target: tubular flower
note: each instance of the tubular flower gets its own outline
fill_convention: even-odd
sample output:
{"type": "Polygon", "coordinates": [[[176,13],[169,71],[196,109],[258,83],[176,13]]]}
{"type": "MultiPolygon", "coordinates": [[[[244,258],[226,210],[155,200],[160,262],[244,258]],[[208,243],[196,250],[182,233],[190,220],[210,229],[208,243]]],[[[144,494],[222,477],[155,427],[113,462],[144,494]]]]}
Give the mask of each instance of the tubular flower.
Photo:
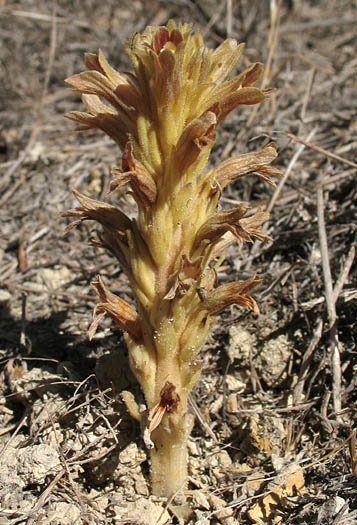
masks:
{"type": "MultiPolygon", "coordinates": [[[[64,214],[75,219],[69,228],[85,220],[96,220],[101,226],[98,243],[113,252],[129,279],[136,299],[136,310],[108,290],[99,277],[92,283],[100,299],[90,333],[92,337],[101,318],[106,314],[116,321],[125,333],[131,367],[142,387],[147,403],[147,432],[155,446],[151,449],[152,483],[154,494],[169,496],[184,487],[186,478],[187,442],[191,424],[187,409],[187,398],[200,373],[197,357],[217,314],[228,305],[236,304],[257,314],[259,309],[249,292],[261,281],[257,277],[216,287],[217,273],[220,262],[216,259],[234,239],[240,244],[269,238],[260,230],[269,215],[261,210],[247,216],[250,206],[244,202],[235,209],[217,212],[217,204],[222,190],[227,184],[253,172],[272,185],[271,177],[281,173],[270,165],[277,155],[275,144],[269,144],[257,153],[249,153],[224,162],[212,170],[205,171],[206,162],[216,139],[216,126],[236,107],[261,103],[270,91],[254,87],[262,72],[262,64],[253,64],[233,79],[229,78],[243,51],[243,45],[229,38],[214,50],[205,47],[200,32],[192,33],[191,24],[176,24],[171,20],[166,27],[148,27],[143,34],[135,34],[126,45],[133,67],[133,72],[122,74],[112,68],[102,53],[85,55],[86,71],[66,79],[74,92],[81,93],[87,112],[74,111],[66,115],[78,124],[77,130],[100,128],[115,141],[122,151],[121,165],[114,168],[110,193],[127,184],[138,207],[137,219],[130,219],[116,207],[74,192],[80,206],[64,214]]],[[[139,419],[140,413],[132,395],[127,391],[123,397],[131,414],[139,419]]]]}

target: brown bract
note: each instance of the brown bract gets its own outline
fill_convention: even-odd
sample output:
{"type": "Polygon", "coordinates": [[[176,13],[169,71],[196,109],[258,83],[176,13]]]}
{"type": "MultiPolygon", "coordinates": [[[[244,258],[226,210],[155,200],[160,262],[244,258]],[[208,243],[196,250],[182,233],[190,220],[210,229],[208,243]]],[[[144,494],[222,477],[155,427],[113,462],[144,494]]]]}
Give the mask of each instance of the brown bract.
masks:
{"type": "Polygon", "coordinates": [[[243,241],[252,242],[254,237],[262,241],[269,239],[269,236],[263,233],[260,228],[263,223],[269,219],[269,213],[260,210],[252,216],[247,218],[243,218],[250,208],[246,202],[234,209],[220,212],[209,218],[201,227],[197,233],[193,247],[193,252],[204,240],[211,244],[223,236],[225,232],[229,231],[234,235],[240,246],[242,246],[243,241]]]}
{"type": "Polygon", "coordinates": [[[89,337],[91,340],[96,331],[98,325],[104,314],[107,314],[115,321],[119,324],[121,328],[137,340],[141,339],[141,330],[139,317],[135,310],[123,300],[106,288],[101,278],[97,277],[92,283],[99,297],[100,301],[96,306],[94,311],[94,315],[98,313],[100,315],[96,317],[90,327],[89,332],[89,337]]]}
{"type": "Polygon", "coordinates": [[[256,276],[244,281],[240,281],[224,284],[215,289],[208,294],[203,302],[202,307],[211,315],[219,314],[223,309],[232,304],[237,304],[248,310],[252,310],[255,314],[259,314],[259,310],[255,300],[246,292],[249,292],[256,286],[262,282],[262,280],[256,276]]]}
{"type": "Polygon", "coordinates": [[[233,182],[245,175],[252,173],[256,174],[270,185],[275,186],[274,182],[272,181],[271,176],[282,176],[280,169],[270,166],[271,162],[277,158],[277,148],[275,143],[270,143],[261,150],[254,152],[240,155],[239,157],[233,158],[223,162],[214,169],[214,177],[222,189],[228,184],[233,182]]]}
{"type": "Polygon", "coordinates": [[[176,387],[171,383],[168,380],[163,387],[160,392],[160,400],[150,412],[148,419],[150,423],[149,428],[149,433],[153,432],[159,425],[162,419],[166,412],[171,413],[175,412],[180,401],[180,397],[176,391],[176,387]]]}
{"type": "Polygon", "coordinates": [[[134,158],[132,145],[128,140],[122,159],[122,165],[121,169],[115,168],[111,171],[115,176],[110,185],[110,193],[122,186],[128,183],[132,189],[136,201],[144,207],[150,207],[155,203],[157,195],[157,188],[154,180],[141,163],[134,158]]]}

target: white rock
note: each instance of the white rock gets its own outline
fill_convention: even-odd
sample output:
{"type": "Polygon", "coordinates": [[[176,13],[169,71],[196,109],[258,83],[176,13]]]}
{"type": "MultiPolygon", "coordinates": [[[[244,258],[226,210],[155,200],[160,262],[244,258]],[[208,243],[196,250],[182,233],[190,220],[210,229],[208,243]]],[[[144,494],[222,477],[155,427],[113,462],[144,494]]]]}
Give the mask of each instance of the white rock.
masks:
{"type": "Polygon", "coordinates": [[[233,361],[236,359],[242,361],[249,360],[249,356],[255,346],[256,342],[255,336],[246,330],[237,325],[232,325],[229,331],[229,345],[226,349],[227,354],[229,358],[233,361]]]}

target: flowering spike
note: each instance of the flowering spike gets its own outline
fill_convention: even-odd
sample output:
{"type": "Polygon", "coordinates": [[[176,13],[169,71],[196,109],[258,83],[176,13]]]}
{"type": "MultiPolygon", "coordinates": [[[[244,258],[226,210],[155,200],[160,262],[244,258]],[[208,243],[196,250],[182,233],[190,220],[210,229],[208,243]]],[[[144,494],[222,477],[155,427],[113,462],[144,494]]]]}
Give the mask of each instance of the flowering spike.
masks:
{"type": "MultiPolygon", "coordinates": [[[[114,168],[110,193],[127,183],[136,201],[138,211],[136,219],[130,219],[116,207],[89,198],[73,191],[81,206],[64,214],[75,219],[70,227],[90,218],[101,225],[98,244],[107,248],[116,256],[132,287],[136,310],[106,289],[99,277],[93,284],[100,298],[89,333],[92,337],[103,316],[108,315],[124,330],[130,365],[144,392],[149,423],[144,432],[145,443],[150,447],[153,492],[157,495],[171,496],[184,487],[186,478],[187,440],[192,424],[188,411],[188,394],[198,380],[200,372],[197,356],[206,339],[216,314],[233,303],[257,314],[259,308],[249,293],[261,281],[258,277],[217,286],[218,272],[226,248],[236,240],[239,244],[270,238],[260,228],[269,216],[263,209],[248,217],[249,205],[243,202],[235,209],[216,212],[222,188],[245,175],[254,173],[272,185],[271,177],[281,173],[269,164],[277,157],[276,145],[270,143],[260,151],[239,156],[207,171],[206,164],[216,138],[217,125],[236,107],[261,103],[270,93],[255,86],[262,73],[262,64],[252,64],[234,78],[229,78],[240,58],[244,46],[233,39],[225,40],[215,51],[206,47],[199,32],[193,33],[191,24],[177,24],[172,20],[165,26],[150,26],[142,33],[133,35],[126,46],[134,71],[123,74],[115,70],[101,52],[85,55],[86,71],[66,79],[73,91],[81,94],[87,112],[73,111],[66,116],[76,122],[79,130],[100,128],[115,141],[123,153],[121,165],[114,168]]],[[[124,396],[130,412],[139,420],[140,415],[135,401],[127,392],[124,396]]]]}

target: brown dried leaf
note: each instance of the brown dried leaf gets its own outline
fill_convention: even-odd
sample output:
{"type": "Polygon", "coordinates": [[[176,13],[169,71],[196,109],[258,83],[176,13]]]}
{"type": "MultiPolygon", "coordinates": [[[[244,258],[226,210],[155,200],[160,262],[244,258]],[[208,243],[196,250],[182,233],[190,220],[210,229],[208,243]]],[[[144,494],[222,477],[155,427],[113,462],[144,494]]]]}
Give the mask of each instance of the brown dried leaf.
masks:
{"type": "Polygon", "coordinates": [[[259,500],[248,513],[249,518],[253,523],[262,524],[274,522],[277,523],[280,521],[278,511],[283,509],[286,498],[305,492],[304,477],[302,469],[298,464],[292,464],[281,471],[277,477],[267,485],[267,491],[263,494],[259,500]]]}

